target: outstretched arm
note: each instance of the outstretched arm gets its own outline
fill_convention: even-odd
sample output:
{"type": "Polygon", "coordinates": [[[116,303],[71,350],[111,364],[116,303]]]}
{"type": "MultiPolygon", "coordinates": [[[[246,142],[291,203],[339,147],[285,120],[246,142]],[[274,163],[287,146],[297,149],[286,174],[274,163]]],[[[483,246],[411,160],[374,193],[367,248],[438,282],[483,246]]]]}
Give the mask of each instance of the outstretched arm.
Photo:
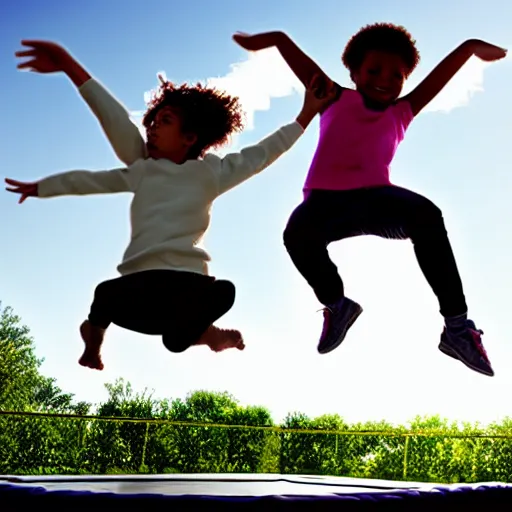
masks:
{"type": "Polygon", "coordinates": [[[430,73],[416,88],[402,98],[410,103],[413,115],[417,115],[429,102],[433,100],[468,60],[471,56],[476,56],[485,61],[493,61],[498,60],[506,56],[506,50],[480,40],[472,39],[464,42],[440,62],[430,73]]]}
{"type": "Polygon", "coordinates": [[[79,88],[79,92],[90,108],[98,120],[114,151],[120,160],[125,164],[129,166],[137,160],[147,156],[145,142],[138,128],[132,121],[126,108],[104,87],[97,81],[91,78],[79,88]]]}
{"type": "Polygon", "coordinates": [[[69,195],[85,195],[130,192],[135,192],[142,174],[142,168],[136,165],[129,168],[121,168],[103,171],[92,171],[78,170],[65,172],[53,175],[32,183],[21,182],[9,178],[5,179],[8,191],[20,194],[20,204],[28,197],[36,197],[45,198],[69,195]]]}
{"type": "Polygon", "coordinates": [[[131,120],[127,109],[100,84],[94,80],[84,67],[63,47],[53,42],[33,40],[25,40],[21,43],[31,49],[16,52],[16,57],[30,57],[30,60],[18,64],[18,69],[28,69],[41,73],[63,72],[68,76],[78,89],[81,95],[97,118],[117,156],[125,165],[130,165],[138,159],[146,157],[146,150],[145,143],[137,127],[131,120]]]}
{"type": "Polygon", "coordinates": [[[204,161],[210,164],[216,175],[218,186],[218,195],[225,193],[265,169],[291,148],[303,133],[305,129],[297,120],[282,127],[256,144],[243,148],[240,152],[231,153],[222,158],[209,154],[205,156],[204,161]]]}
{"type": "Polygon", "coordinates": [[[326,104],[332,102],[337,92],[336,88],[333,84],[323,98],[318,98],[317,89],[321,80],[321,76],[315,75],[306,89],[304,104],[295,121],[282,127],[256,144],[245,148],[237,153],[231,153],[221,159],[213,155],[207,155],[204,160],[210,164],[217,176],[219,195],[231,189],[267,168],[294,145],[316,115],[324,109],[326,104]]]}
{"type": "Polygon", "coordinates": [[[322,84],[317,91],[319,97],[325,96],[330,89],[333,82],[321,68],[308,56],[284,33],[279,31],[275,31],[253,35],[249,35],[240,33],[234,35],[233,38],[240,46],[250,51],[256,51],[272,47],[276,47],[285,61],[300,81],[306,86],[310,83],[314,76],[320,77],[322,84]]]}

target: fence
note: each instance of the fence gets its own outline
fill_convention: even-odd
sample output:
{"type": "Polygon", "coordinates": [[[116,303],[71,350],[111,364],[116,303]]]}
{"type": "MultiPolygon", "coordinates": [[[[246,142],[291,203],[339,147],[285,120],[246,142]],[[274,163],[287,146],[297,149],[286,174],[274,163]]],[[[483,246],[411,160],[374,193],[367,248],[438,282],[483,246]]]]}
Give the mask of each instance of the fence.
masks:
{"type": "Polygon", "coordinates": [[[162,419],[109,418],[63,414],[28,413],[0,411],[0,474],[71,474],[250,473],[312,474],[445,483],[488,481],[512,482],[512,432],[500,434],[443,432],[439,431],[407,431],[403,429],[376,431],[302,430],[282,427],[179,422],[162,419]]]}

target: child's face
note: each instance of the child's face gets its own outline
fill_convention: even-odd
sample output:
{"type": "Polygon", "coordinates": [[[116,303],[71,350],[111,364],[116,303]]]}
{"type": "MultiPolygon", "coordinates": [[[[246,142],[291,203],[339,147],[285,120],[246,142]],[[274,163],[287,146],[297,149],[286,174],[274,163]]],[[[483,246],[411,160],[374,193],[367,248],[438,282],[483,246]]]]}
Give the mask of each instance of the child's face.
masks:
{"type": "Polygon", "coordinates": [[[190,148],[196,141],[196,137],[192,135],[183,133],[181,127],[182,126],[181,119],[177,111],[171,107],[166,106],[158,111],[152,123],[147,129],[147,147],[149,156],[153,158],[167,158],[174,161],[181,160],[188,152],[190,148]]]}
{"type": "Polygon", "coordinates": [[[381,104],[388,104],[397,99],[401,92],[405,81],[406,73],[406,66],[400,55],[374,50],[367,53],[363,62],[358,71],[352,73],[352,78],[355,83],[357,88],[369,98],[374,101],[381,104]]]}

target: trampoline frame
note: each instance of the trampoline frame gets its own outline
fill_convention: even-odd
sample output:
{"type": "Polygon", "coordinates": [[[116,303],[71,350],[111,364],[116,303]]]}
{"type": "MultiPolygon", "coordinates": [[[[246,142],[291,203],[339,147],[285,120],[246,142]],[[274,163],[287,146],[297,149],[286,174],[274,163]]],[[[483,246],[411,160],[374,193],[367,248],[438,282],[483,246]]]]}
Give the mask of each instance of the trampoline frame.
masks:
{"type": "Polygon", "coordinates": [[[439,484],[307,475],[253,474],[167,474],[163,475],[136,475],[20,476],[10,475],[0,476],[0,506],[3,512],[18,512],[42,506],[51,507],[52,511],[112,511],[113,507],[156,506],[175,511],[218,510],[226,511],[237,510],[278,510],[289,511],[313,510],[318,511],[337,510],[350,511],[354,510],[397,511],[457,511],[459,507],[486,507],[486,512],[512,510],[512,485],[496,482],[445,485],[439,484]]]}

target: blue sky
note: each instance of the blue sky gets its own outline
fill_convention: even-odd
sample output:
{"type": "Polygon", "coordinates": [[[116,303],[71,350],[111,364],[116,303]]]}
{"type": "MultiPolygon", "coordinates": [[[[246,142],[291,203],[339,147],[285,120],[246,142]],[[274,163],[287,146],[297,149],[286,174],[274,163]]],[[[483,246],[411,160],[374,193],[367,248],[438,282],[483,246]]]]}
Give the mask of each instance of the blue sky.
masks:
{"type": "MultiPolygon", "coordinates": [[[[0,300],[14,309],[30,327],[46,374],[56,377],[61,388],[93,403],[105,398],[103,383],[122,375],[137,389],[153,389],[157,397],[181,397],[195,389],[226,390],[245,403],[266,405],[278,420],[292,410],[314,415],[336,411],[350,421],[387,419],[398,423],[419,414],[437,414],[454,419],[487,422],[511,414],[509,394],[512,385],[509,300],[512,281],[509,263],[512,257],[510,147],[512,105],[509,99],[512,65],[506,61],[485,68],[482,90],[467,96],[473,82],[478,83],[481,66],[471,66],[431,109],[414,120],[394,162],[392,181],[428,196],[442,208],[464,282],[471,315],[485,332],[484,340],[497,374],[491,379],[478,375],[440,353],[437,348],[442,322],[435,299],[418,268],[410,243],[363,238],[333,244],[330,251],[344,278],[348,294],[364,306],[364,312],[341,347],[329,356],[317,355],[316,346],[322,321],[319,304],[288,258],[281,241],[287,217],[301,198],[301,189],[317,140],[317,121],[291,151],[263,173],[222,197],[215,205],[206,244],[213,258],[211,273],[235,281],[238,291],[236,306],[218,324],[242,329],[248,348],[216,355],[201,347],[176,356],[165,351],[159,340],[112,328],[105,343],[103,373],[83,369],[76,363],[82,348],[77,328],[87,313],[95,284],[113,276],[129,238],[129,195],[30,200],[19,207],[16,197],[6,192],[0,198],[3,246],[0,279],[0,300]]],[[[347,39],[363,25],[380,20],[404,24],[417,39],[423,62],[410,81],[416,82],[455,46],[467,38],[478,37],[506,47],[511,41],[512,4],[501,1],[436,1],[423,4],[401,1],[361,1],[354,5],[328,0],[314,10],[308,0],[241,2],[224,0],[210,4],[197,1],[174,3],[155,0],[151,10],[132,0],[71,4],[66,2],[25,0],[3,8],[0,34],[1,128],[2,177],[30,180],[67,169],[109,169],[119,164],[95,120],[66,77],[19,73],[13,56],[22,38],[45,38],[61,42],[132,111],[144,110],[144,93],[157,85],[156,73],[163,70],[173,81],[193,81],[223,77],[224,83],[244,87],[248,107],[261,106],[254,114],[254,126],[242,134],[236,145],[250,144],[293,119],[302,105],[302,92],[295,92],[284,67],[280,75],[265,68],[265,56],[247,63],[248,54],[231,41],[232,33],[284,29],[339,82],[350,83],[338,59],[347,39]],[[239,81],[231,66],[237,63],[255,79],[239,81]],[[264,105],[272,91],[279,97],[264,105]]]]}

